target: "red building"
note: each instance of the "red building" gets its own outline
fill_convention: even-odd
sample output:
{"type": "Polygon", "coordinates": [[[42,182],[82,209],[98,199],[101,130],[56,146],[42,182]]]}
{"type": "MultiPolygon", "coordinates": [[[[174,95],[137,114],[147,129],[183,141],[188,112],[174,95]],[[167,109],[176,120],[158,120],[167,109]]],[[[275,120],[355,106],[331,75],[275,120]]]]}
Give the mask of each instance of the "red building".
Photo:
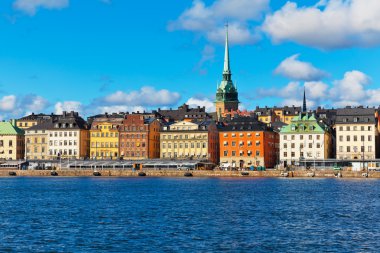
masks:
{"type": "Polygon", "coordinates": [[[124,159],[129,159],[134,160],[145,159],[160,158],[160,121],[150,115],[140,114],[128,114],[123,121],[119,129],[119,152],[120,156],[124,159]]]}

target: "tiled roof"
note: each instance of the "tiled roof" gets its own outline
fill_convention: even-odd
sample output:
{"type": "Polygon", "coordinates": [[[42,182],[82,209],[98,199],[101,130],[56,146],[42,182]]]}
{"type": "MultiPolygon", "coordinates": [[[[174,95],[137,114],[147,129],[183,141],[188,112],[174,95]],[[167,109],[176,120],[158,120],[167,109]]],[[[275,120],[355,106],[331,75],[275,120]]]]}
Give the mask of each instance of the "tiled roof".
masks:
{"type": "Polygon", "coordinates": [[[348,107],[347,108],[341,109],[337,109],[336,124],[359,124],[363,123],[370,124],[375,124],[377,123],[377,119],[375,117],[376,108],[370,108],[356,107],[352,108],[348,107]]]}
{"type": "Polygon", "coordinates": [[[249,117],[241,117],[239,118],[235,118],[228,122],[227,121],[225,126],[219,128],[220,132],[229,131],[269,131],[272,129],[266,125],[268,124],[263,123],[259,121],[255,118],[249,117]]]}

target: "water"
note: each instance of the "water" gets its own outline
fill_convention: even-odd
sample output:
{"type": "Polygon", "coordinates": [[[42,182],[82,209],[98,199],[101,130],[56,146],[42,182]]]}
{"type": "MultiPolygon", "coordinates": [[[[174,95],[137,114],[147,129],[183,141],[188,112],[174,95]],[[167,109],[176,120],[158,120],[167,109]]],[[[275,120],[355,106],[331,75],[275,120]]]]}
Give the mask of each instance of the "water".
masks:
{"type": "Polygon", "coordinates": [[[0,252],[214,252],[378,252],[380,245],[380,181],[372,180],[298,179],[214,179],[184,178],[173,179],[157,178],[10,178],[0,180],[0,252]]]}

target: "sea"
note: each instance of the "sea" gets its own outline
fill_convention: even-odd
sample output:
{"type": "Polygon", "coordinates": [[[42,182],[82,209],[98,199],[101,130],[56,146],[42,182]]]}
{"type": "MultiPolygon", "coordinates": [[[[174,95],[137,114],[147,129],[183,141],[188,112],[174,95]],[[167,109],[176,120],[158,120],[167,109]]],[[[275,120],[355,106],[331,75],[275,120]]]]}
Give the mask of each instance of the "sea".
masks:
{"type": "Polygon", "coordinates": [[[0,252],[380,252],[380,181],[368,179],[353,180],[343,179],[294,179],[282,178],[278,179],[252,178],[246,179],[224,178],[47,178],[0,178],[0,252]]]}

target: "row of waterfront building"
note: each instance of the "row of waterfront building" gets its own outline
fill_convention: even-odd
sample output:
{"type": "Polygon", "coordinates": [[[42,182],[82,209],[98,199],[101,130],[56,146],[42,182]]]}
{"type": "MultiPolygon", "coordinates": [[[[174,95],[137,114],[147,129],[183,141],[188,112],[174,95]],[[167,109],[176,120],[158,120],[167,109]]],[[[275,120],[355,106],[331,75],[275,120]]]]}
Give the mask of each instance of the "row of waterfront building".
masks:
{"type": "Polygon", "coordinates": [[[225,50],[225,56],[222,80],[216,91],[215,102],[216,113],[207,113],[204,107],[190,108],[185,104],[176,109],[163,110],[159,109],[148,113],[124,113],[102,114],[89,117],[85,120],[76,112],[64,112],[60,115],[32,114],[19,119],[0,123],[0,160],[15,160],[19,159],[34,160],[73,159],[92,159],[96,160],[113,159],[138,160],[159,158],[176,160],[183,159],[205,160],[224,167],[243,167],[258,166],[273,167],[277,164],[283,166],[298,165],[305,161],[325,160],[331,158],[342,160],[374,160],[379,157],[379,108],[349,107],[338,109],[329,109],[319,108],[309,112],[306,107],[306,93],[302,107],[257,107],[252,111],[238,111],[239,101],[238,91],[232,80],[227,31],[225,50]]]}
{"type": "Polygon", "coordinates": [[[373,160],[379,157],[379,110],[374,108],[350,107],[339,109],[322,109],[306,112],[306,108],[294,107],[272,108],[257,108],[252,112],[226,111],[219,119],[216,113],[207,113],[204,107],[192,108],[184,104],[177,109],[138,113],[100,114],[84,119],[76,112],[64,112],[60,115],[32,114],[19,119],[0,123],[0,160],[18,160],[92,159],[101,160],[109,159],[140,160],[158,158],[176,160],[192,159],[209,161],[217,165],[228,167],[243,167],[258,166],[273,167],[277,164],[285,165],[296,165],[304,161],[323,160],[332,158],[342,160],[373,160]],[[273,117],[279,109],[286,117],[273,117]],[[290,116],[290,121],[286,120],[290,116]]]}

